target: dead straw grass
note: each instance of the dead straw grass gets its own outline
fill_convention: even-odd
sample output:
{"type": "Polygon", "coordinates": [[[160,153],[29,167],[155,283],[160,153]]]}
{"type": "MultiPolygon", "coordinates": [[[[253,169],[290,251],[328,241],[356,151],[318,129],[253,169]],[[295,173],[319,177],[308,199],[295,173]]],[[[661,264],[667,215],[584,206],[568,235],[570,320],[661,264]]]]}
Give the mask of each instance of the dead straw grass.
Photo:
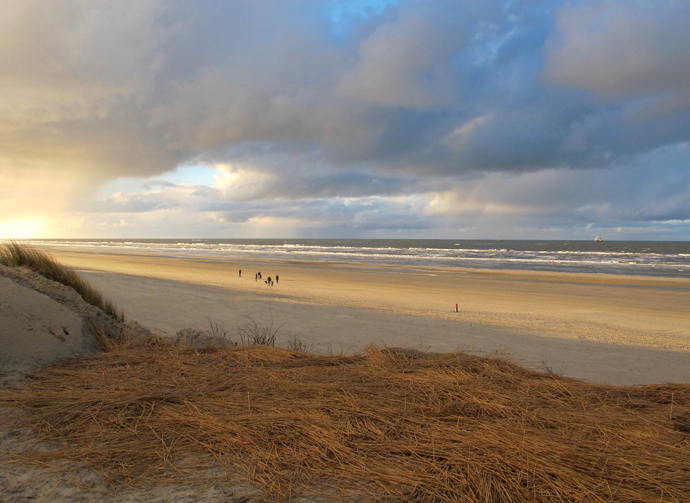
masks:
{"type": "Polygon", "coordinates": [[[330,498],[373,501],[440,502],[604,502],[690,501],[690,444],[682,426],[687,423],[690,393],[687,385],[666,385],[625,388],[590,385],[548,374],[531,372],[502,359],[453,354],[420,356],[371,346],[360,356],[321,356],[269,347],[235,347],[185,351],[160,342],[152,346],[100,354],[42,369],[20,387],[0,392],[0,404],[11,404],[25,412],[16,419],[27,421],[42,439],[60,442],[58,449],[30,455],[37,462],[66,457],[98,470],[112,483],[140,484],[188,481],[199,468],[219,466],[264,488],[268,497],[284,502],[296,496],[326,491],[330,498]]]}

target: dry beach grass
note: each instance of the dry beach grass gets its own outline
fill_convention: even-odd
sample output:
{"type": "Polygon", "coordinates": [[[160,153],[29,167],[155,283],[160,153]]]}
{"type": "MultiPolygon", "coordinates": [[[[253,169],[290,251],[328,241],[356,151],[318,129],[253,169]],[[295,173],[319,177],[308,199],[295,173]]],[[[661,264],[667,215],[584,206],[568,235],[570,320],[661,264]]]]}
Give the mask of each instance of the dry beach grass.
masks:
{"type": "Polygon", "coordinates": [[[0,402],[23,411],[15,419],[35,429],[39,438],[57,442],[54,450],[26,454],[29,461],[44,463],[67,458],[100,471],[111,483],[144,486],[155,483],[190,481],[201,468],[216,466],[226,470],[230,481],[241,477],[263,488],[268,498],[282,501],[312,493],[328,494],[328,500],[510,502],[587,501],[649,502],[690,500],[690,386],[666,385],[623,388],[592,385],[551,374],[528,371],[500,358],[469,356],[463,353],[429,354],[371,346],[360,356],[323,356],[263,346],[193,349],[182,349],[157,340],[152,345],[98,354],[44,368],[16,388],[2,391],[0,402]]]}
{"type": "Polygon", "coordinates": [[[86,302],[99,308],[114,319],[120,321],[124,321],[124,313],[110,300],[104,297],[98,290],[94,288],[71,268],[65,266],[54,259],[47,253],[22,243],[10,240],[0,245],[0,264],[10,267],[26,267],[51,280],[73,288],[86,302]]]}

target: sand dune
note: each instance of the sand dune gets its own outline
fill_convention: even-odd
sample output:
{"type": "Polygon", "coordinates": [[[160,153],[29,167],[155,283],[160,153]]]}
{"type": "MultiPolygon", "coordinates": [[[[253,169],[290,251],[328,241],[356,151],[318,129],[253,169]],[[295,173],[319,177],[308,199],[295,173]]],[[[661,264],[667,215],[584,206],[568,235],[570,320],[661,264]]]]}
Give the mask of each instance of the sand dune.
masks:
{"type": "Polygon", "coordinates": [[[99,309],[89,304],[73,289],[50,280],[26,268],[7,267],[0,264],[0,342],[2,349],[0,356],[0,385],[11,382],[55,360],[100,352],[101,348],[96,333],[97,328],[113,337],[119,337],[123,330],[142,336],[147,332],[134,323],[124,324],[114,320],[99,309]]]}

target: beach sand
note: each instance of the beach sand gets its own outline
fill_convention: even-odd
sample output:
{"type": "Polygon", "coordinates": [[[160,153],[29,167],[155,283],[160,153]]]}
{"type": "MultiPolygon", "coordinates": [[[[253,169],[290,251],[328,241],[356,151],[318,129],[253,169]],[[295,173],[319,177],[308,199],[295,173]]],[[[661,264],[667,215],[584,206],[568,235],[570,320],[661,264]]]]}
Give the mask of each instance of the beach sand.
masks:
{"type": "Polygon", "coordinates": [[[193,257],[182,258],[136,253],[100,253],[49,249],[54,258],[79,270],[87,280],[118,304],[128,316],[154,332],[170,336],[182,328],[208,329],[211,322],[222,325],[233,340],[238,340],[237,329],[252,320],[279,328],[276,344],[284,346],[295,335],[310,351],[336,354],[360,352],[369,343],[429,351],[464,351],[476,354],[500,354],[530,368],[545,369],[593,383],[627,385],[671,382],[690,383],[690,280],[685,279],[520,271],[507,271],[314,262],[193,257]],[[280,281],[271,287],[255,279],[255,272],[261,271],[264,279],[280,275],[280,281]]]}

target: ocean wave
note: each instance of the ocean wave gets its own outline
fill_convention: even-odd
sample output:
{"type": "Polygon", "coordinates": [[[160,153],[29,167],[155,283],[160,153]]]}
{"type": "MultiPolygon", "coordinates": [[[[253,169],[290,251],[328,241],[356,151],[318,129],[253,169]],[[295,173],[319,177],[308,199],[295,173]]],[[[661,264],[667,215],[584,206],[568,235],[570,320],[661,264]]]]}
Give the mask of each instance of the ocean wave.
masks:
{"type": "Polygon", "coordinates": [[[397,240],[393,242],[356,240],[289,240],[206,240],[200,239],[180,240],[92,240],[44,240],[28,242],[40,246],[53,246],[65,249],[86,249],[148,253],[188,256],[233,256],[265,258],[307,260],[424,266],[515,269],[660,275],[690,277],[690,243],[670,243],[666,247],[676,253],[664,253],[664,243],[636,243],[610,244],[611,249],[603,250],[591,243],[537,242],[521,241],[510,244],[503,242],[501,248],[495,248],[495,242],[488,241],[467,243],[429,241],[397,240]],[[581,249],[561,249],[565,247],[581,249]]]}

